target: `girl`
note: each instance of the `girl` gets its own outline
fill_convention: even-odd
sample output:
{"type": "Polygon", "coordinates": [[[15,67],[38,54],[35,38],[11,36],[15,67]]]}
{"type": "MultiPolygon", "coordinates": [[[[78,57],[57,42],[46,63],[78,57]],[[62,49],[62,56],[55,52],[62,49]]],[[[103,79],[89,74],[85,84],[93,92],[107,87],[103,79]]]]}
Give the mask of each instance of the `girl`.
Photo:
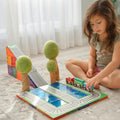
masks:
{"type": "Polygon", "coordinates": [[[114,7],[111,1],[109,0],[97,0],[91,5],[90,6],[87,11],[84,23],[84,33],[88,38],[90,46],[90,52],[88,62],[80,60],[72,59],[67,60],[66,63],[66,68],[76,77],[83,79],[87,82],[87,87],[92,87],[90,86],[94,85],[94,87],[99,88],[99,84],[100,84],[106,87],[116,89],[116,88],[120,88],[120,66],[119,68],[120,62],[120,30],[115,12],[114,7]]]}

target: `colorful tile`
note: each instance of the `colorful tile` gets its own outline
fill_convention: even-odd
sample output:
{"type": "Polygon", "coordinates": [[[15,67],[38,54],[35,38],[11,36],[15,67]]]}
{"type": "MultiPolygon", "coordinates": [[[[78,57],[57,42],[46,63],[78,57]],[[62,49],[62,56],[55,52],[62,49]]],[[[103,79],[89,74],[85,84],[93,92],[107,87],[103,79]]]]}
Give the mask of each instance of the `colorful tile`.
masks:
{"type": "Polygon", "coordinates": [[[12,67],[8,65],[8,74],[12,75],[12,67]]]}

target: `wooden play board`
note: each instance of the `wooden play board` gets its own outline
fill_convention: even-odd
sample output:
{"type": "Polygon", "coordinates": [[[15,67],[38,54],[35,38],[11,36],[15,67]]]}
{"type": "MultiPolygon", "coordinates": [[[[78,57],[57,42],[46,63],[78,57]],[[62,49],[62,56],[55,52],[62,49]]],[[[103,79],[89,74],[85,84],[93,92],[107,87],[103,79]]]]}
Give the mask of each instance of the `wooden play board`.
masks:
{"type": "Polygon", "coordinates": [[[65,80],[58,82],[48,85],[43,86],[38,88],[33,89],[29,91],[23,92],[17,95],[16,96],[29,104],[33,107],[35,108],[51,119],[54,120],[56,120],[67,115],[68,114],[76,110],[79,110],[83,108],[91,105],[107,98],[108,98],[107,94],[105,94],[94,89],[92,93],[85,90],[81,88],[75,87],[71,85],[68,84],[67,85],[65,80]]]}

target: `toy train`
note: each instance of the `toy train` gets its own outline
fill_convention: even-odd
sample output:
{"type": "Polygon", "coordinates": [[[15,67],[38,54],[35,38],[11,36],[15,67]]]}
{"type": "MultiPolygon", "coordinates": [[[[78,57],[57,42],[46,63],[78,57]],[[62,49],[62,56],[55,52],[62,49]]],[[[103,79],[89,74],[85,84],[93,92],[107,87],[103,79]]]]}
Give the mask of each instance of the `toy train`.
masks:
{"type": "Polygon", "coordinates": [[[84,89],[90,92],[93,92],[94,86],[93,86],[90,88],[86,88],[87,83],[85,82],[86,81],[78,78],[72,78],[68,77],[67,79],[66,77],[66,83],[72,85],[76,87],[79,87],[84,89]]]}

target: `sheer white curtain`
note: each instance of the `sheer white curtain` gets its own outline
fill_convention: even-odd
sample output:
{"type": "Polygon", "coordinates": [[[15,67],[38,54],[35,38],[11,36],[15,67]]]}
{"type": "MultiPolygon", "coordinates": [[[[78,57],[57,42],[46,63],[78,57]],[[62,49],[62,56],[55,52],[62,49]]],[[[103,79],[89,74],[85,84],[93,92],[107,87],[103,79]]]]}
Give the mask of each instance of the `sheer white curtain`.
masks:
{"type": "Polygon", "coordinates": [[[59,46],[60,49],[66,49],[71,47],[83,45],[85,43],[82,39],[82,28],[81,7],[81,0],[0,0],[0,15],[1,13],[0,22],[0,60],[4,60],[6,59],[6,55],[5,50],[6,45],[11,45],[15,44],[19,47],[20,47],[24,54],[29,55],[33,54],[36,55],[42,52],[43,52],[43,46],[45,42],[49,40],[53,40],[56,41],[59,46]]]}

